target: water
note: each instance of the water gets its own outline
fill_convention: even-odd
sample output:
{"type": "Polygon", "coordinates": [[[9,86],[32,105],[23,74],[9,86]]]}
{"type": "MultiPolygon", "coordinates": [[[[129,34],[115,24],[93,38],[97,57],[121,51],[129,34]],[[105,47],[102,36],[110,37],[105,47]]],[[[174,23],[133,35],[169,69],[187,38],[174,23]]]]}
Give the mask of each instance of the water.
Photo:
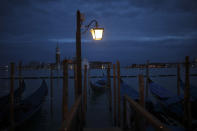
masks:
{"type": "MultiPolygon", "coordinates": [[[[58,79],[52,79],[52,84],[50,79],[46,79],[48,87],[48,94],[45,98],[44,102],[41,109],[27,122],[23,125],[21,130],[28,130],[33,131],[38,130],[48,130],[52,131],[57,130],[61,127],[62,117],[62,92],[63,82],[60,78],[58,79]]],[[[90,94],[89,93],[88,97],[87,114],[87,127],[109,127],[113,125],[113,111],[111,114],[109,111],[109,102],[107,99],[107,94],[102,94],[101,96],[95,97],[90,94]]],[[[153,80],[159,83],[172,92],[176,94],[177,91],[176,86],[176,76],[172,76],[170,77],[152,77],[153,80]]],[[[26,79],[25,81],[26,85],[26,89],[22,97],[24,99],[34,92],[41,84],[41,79],[26,79]]],[[[160,69],[150,69],[150,76],[153,75],[155,76],[163,74],[172,74],[176,75],[176,68],[171,68],[169,69],[165,68],[160,69]]],[[[50,70],[37,70],[39,71],[31,70],[23,71],[23,76],[50,76],[50,70]]],[[[68,105],[70,109],[74,102],[74,80],[69,78],[69,101],[68,105]]],[[[125,69],[121,68],[121,75],[132,75],[145,74],[145,70],[141,69],[125,69]]],[[[5,80],[0,78],[0,95],[2,96],[9,92],[9,79],[5,80]]],[[[131,78],[123,78],[124,81],[137,91],[138,91],[138,77],[133,77],[131,78]]],[[[107,71],[105,70],[91,70],[91,75],[101,75],[107,71]]],[[[191,84],[197,86],[196,79],[197,81],[197,77],[191,77],[191,84]]],[[[53,71],[54,76],[58,75],[62,76],[62,71],[53,71]]],[[[181,68],[181,77],[184,81],[184,68],[181,68]]],[[[192,68],[190,73],[197,73],[197,68],[192,68]]],[[[113,99],[113,79],[111,79],[112,95],[113,99]]],[[[69,70],[69,76],[73,75],[73,70],[69,70]]],[[[8,76],[9,72],[4,72],[2,76],[8,76]]],[[[15,88],[17,88],[18,80],[15,80],[15,88]]],[[[97,80],[97,78],[92,78],[93,81],[97,80]]],[[[18,74],[16,71],[16,77],[18,74]]],[[[112,70],[111,73],[112,76],[112,70]]]]}
{"type": "MultiPolygon", "coordinates": [[[[197,48],[197,43],[190,41],[164,41],[160,42],[160,41],[149,42],[129,41],[124,40],[122,41],[100,41],[82,42],[82,58],[86,58],[90,61],[112,61],[114,64],[118,59],[122,65],[126,65],[140,63],[145,63],[148,59],[151,62],[177,62],[184,61],[186,55],[190,56],[190,61],[197,57],[197,53],[195,49],[197,48]]],[[[56,42],[44,41],[33,41],[31,42],[14,42],[10,43],[6,42],[0,42],[0,65],[4,64],[8,64],[12,62],[18,63],[20,60],[25,64],[26,64],[32,61],[36,61],[40,62],[49,63],[55,62],[55,56],[56,42]]],[[[65,58],[71,58],[75,56],[75,52],[76,48],[75,42],[68,43],[63,42],[59,44],[61,55],[61,61],[65,58]]]]}

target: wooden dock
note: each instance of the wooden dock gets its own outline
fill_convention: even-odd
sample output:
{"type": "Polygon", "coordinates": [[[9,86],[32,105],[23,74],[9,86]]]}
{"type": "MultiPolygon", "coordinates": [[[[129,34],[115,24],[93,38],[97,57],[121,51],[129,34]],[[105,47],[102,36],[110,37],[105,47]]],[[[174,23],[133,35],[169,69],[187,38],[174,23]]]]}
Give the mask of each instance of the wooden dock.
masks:
{"type": "Polygon", "coordinates": [[[83,131],[122,131],[122,129],[120,128],[84,128],[83,131]]]}
{"type": "MultiPolygon", "coordinates": [[[[135,127],[134,129],[145,129],[149,127],[157,130],[168,131],[169,129],[152,114],[145,109],[145,99],[148,95],[147,91],[144,92],[145,89],[148,89],[148,87],[144,88],[145,86],[144,77],[146,77],[148,81],[148,77],[154,77],[150,75],[148,69],[149,62],[147,62],[147,66],[146,75],[139,75],[139,89],[140,97],[138,102],[134,101],[129,96],[125,95],[121,99],[120,92],[120,81],[121,77],[132,77],[128,76],[120,75],[120,63],[118,62],[112,66],[110,62],[108,63],[107,67],[106,71],[107,77],[110,84],[106,85],[111,87],[107,88],[106,88],[105,92],[102,97],[98,97],[93,101],[91,94],[87,95],[88,89],[91,87],[88,87],[90,78],[101,78],[104,76],[94,76],[90,77],[86,64],[84,70],[84,78],[83,89],[81,86],[81,92],[77,92],[79,87],[77,86],[75,88],[75,101],[73,105],[69,111],[68,106],[68,79],[75,78],[75,85],[78,84],[76,74],[74,73],[75,76],[69,76],[68,69],[68,61],[65,60],[63,66],[63,76],[53,76],[53,68],[51,68],[51,72],[50,76],[36,77],[26,77],[22,76],[21,69],[21,65],[19,66],[20,72],[18,77],[14,76],[14,63],[11,63],[11,70],[9,78],[4,79],[10,79],[10,112],[11,114],[10,119],[12,123],[12,127],[14,127],[14,115],[13,100],[14,96],[13,92],[14,86],[14,79],[18,79],[20,84],[21,79],[50,79],[63,78],[63,86],[62,111],[62,124],[60,130],[69,131],[75,130],[78,131],[84,130],[83,131],[120,131],[124,130],[125,131],[129,129],[132,130],[128,125],[129,124],[128,117],[130,117],[128,114],[128,106],[137,114],[134,121],[135,127]],[[111,66],[113,70],[110,74],[111,66]],[[111,83],[114,83],[112,88],[111,86],[111,83]],[[140,116],[140,119],[136,118],[140,116]],[[144,126],[148,123],[148,125],[144,126]],[[112,90],[113,87],[113,94],[112,90]]],[[[186,127],[190,128],[191,120],[191,115],[189,99],[190,95],[189,88],[189,78],[192,74],[189,73],[189,59],[187,56],[186,63],[186,81],[185,98],[184,96],[185,103],[184,107],[185,113],[185,120],[188,120],[186,126],[186,127]]],[[[180,64],[177,67],[177,75],[158,75],[159,77],[172,76],[177,76],[177,84],[180,80],[180,64]]],[[[177,85],[177,95],[181,94],[180,93],[180,85],[177,85]]],[[[53,94],[50,95],[53,97],[53,94]]]]}
{"type": "MultiPolygon", "coordinates": [[[[91,98],[91,95],[87,97],[87,93],[86,86],[81,95],[76,96],[76,100],[67,117],[62,123],[62,125],[61,130],[68,131],[76,130],[81,131],[93,131],[91,130],[98,131],[113,131],[132,130],[132,128],[128,128],[128,124],[129,122],[127,118],[128,117],[127,112],[128,108],[124,108],[128,106],[127,105],[127,104],[131,106],[129,107],[136,112],[137,116],[141,116],[141,119],[136,119],[134,123],[135,125],[134,131],[136,129],[145,129],[149,127],[153,129],[164,131],[168,131],[169,129],[155,117],[145,109],[144,100],[144,93],[141,93],[140,98],[140,103],[136,102],[126,95],[124,97],[123,101],[123,105],[121,104],[120,89],[120,66],[118,61],[117,64],[117,73],[113,72],[113,80],[115,85],[114,86],[117,93],[115,93],[117,96],[113,98],[117,98],[117,104],[115,103],[118,107],[118,111],[114,118],[113,114],[114,116],[114,109],[108,108],[109,106],[112,107],[112,102],[107,99],[112,99],[112,97],[106,96],[110,94],[106,92],[111,92],[111,88],[108,88],[105,93],[104,92],[105,97],[98,97],[93,102],[93,98],[91,98]],[[117,125],[114,124],[116,117],[118,118],[117,125]],[[143,122],[149,123],[149,126],[145,126],[143,122]],[[84,101],[84,98],[87,98],[87,100],[84,101]],[[90,105],[91,104],[90,108],[88,105],[90,105]]],[[[140,92],[144,92],[144,84],[143,77],[141,74],[139,77],[139,86],[140,92]]],[[[85,71],[85,75],[83,76],[87,77],[86,73],[86,69],[85,71]]],[[[84,82],[87,82],[86,78],[84,78],[84,82]]],[[[90,84],[84,84],[85,86],[90,84]]],[[[110,77],[110,75],[107,76],[110,77]]]]}

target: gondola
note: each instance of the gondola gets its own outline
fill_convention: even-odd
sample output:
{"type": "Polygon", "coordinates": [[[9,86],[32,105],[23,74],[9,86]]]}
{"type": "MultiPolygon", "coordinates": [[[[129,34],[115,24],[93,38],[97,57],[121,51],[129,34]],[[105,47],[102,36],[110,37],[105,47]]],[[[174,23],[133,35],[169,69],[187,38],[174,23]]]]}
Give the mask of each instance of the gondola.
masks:
{"type": "MultiPolygon", "coordinates": [[[[10,106],[9,102],[10,104],[10,94],[8,94],[6,95],[1,97],[0,100],[0,122],[4,120],[2,119],[6,116],[6,112],[8,112],[10,106]]],[[[21,86],[22,87],[17,88],[14,92],[14,104],[17,104],[19,101],[21,96],[25,89],[25,83],[23,79],[21,86]]]]}
{"type": "MultiPolygon", "coordinates": [[[[22,84],[22,86],[18,88],[14,91],[14,97],[15,103],[16,101],[21,95],[24,91],[25,89],[25,83],[23,79],[22,84]]],[[[0,97],[0,108],[1,110],[4,106],[5,108],[5,104],[6,106],[9,102],[10,96],[10,94],[7,94],[7,95],[0,97]]]]}
{"type": "Polygon", "coordinates": [[[151,93],[160,105],[165,109],[171,114],[176,115],[174,116],[179,117],[176,119],[180,119],[183,115],[183,112],[182,103],[181,103],[183,99],[183,95],[179,96],[177,96],[172,93],[168,90],[160,85],[156,83],[150,79],[149,80],[149,89],[151,93]]]}
{"type": "MultiPolygon", "coordinates": [[[[149,111],[147,112],[149,112],[155,116],[163,123],[169,128],[172,130],[183,130],[185,129],[181,127],[176,125],[176,123],[174,123],[172,119],[167,118],[163,112],[161,112],[160,107],[158,105],[154,105],[154,102],[150,99],[149,98],[145,100],[146,109],[149,111]]],[[[121,79],[120,81],[121,89],[120,87],[121,95],[122,97],[125,93],[126,94],[131,98],[136,101],[139,101],[139,93],[131,87],[121,79]]],[[[129,112],[131,116],[130,118],[134,118],[135,112],[135,111],[133,112],[131,111],[129,112]]],[[[170,97],[170,95],[168,96],[164,96],[163,94],[163,98],[166,99],[170,97]]],[[[148,127],[153,130],[155,129],[151,126],[148,127]]],[[[131,122],[135,120],[131,119],[131,122]]],[[[157,91],[156,91],[157,93],[159,92],[157,91]]],[[[149,130],[148,128],[147,130],[149,130]]]]}
{"type": "MultiPolygon", "coordinates": [[[[161,112],[160,107],[158,105],[154,105],[154,103],[151,99],[147,98],[146,100],[145,98],[145,102],[146,110],[152,114],[169,128],[175,130],[184,130],[180,127],[175,126],[175,124],[171,119],[167,118],[163,112],[161,112]]],[[[137,102],[139,102],[139,93],[126,83],[121,79],[120,80],[120,91],[121,97],[122,99],[125,94],[129,96],[129,97],[137,102]]],[[[130,123],[134,122],[134,118],[136,113],[135,112],[134,110],[128,110],[129,112],[128,111],[130,118],[130,123]]],[[[154,130],[152,126],[149,127],[153,130],[154,130]]],[[[132,107],[129,108],[132,109],[132,107]]]]}
{"type": "MultiPolygon", "coordinates": [[[[193,85],[190,84],[190,95],[192,100],[193,98],[193,101],[197,101],[197,87],[193,85]]],[[[182,79],[181,81],[180,79],[180,86],[184,91],[185,87],[185,84],[182,79]]]]}
{"type": "Polygon", "coordinates": [[[94,82],[90,81],[90,85],[91,89],[94,93],[99,93],[100,94],[104,93],[106,89],[108,84],[108,80],[106,76],[104,76],[104,77],[94,82]]]}
{"type": "MultiPolygon", "coordinates": [[[[197,87],[191,84],[190,85],[190,100],[191,108],[192,116],[197,119],[197,115],[196,110],[197,112],[197,87]]],[[[180,86],[184,91],[185,87],[185,83],[181,80],[180,81],[180,86]]]]}
{"type": "Polygon", "coordinates": [[[139,93],[131,87],[121,79],[120,80],[120,90],[121,98],[126,94],[127,95],[134,100],[137,101],[139,100],[139,93]]]}
{"type": "MultiPolygon", "coordinates": [[[[157,101],[161,106],[163,110],[163,112],[180,123],[183,125],[184,125],[183,121],[184,113],[184,106],[183,102],[184,98],[183,94],[179,96],[176,95],[172,93],[171,92],[160,85],[156,83],[150,79],[149,80],[149,89],[151,93],[155,98],[157,101]]],[[[194,120],[196,119],[196,115],[195,111],[192,111],[192,119],[194,120]]],[[[193,128],[196,127],[196,123],[192,123],[192,126],[193,128]]],[[[193,100],[191,99],[190,99],[191,101],[193,100]]]]}
{"type": "MultiPolygon", "coordinates": [[[[29,119],[41,108],[42,104],[43,101],[48,91],[48,88],[46,83],[45,80],[43,80],[41,86],[33,93],[25,99],[19,104],[15,104],[14,107],[14,121],[15,125],[13,126],[17,127],[19,126],[25,122],[29,119]]],[[[8,111],[7,116],[4,121],[4,123],[1,123],[5,126],[4,128],[10,127],[9,118],[10,118],[10,114],[8,111]]]]}

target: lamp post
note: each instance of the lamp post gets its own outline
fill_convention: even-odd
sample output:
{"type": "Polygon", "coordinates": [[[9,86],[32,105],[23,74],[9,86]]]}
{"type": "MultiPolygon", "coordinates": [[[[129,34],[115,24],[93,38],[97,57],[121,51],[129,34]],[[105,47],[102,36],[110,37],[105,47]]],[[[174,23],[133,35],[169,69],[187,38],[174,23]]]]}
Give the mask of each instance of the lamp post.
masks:
{"type": "MultiPolygon", "coordinates": [[[[77,12],[77,23],[76,38],[76,56],[77,72],[77,84],[78,87],[77,91],[78,89],[77,95],[79,96],[82,92],[82,79],[81,64],[81,29],[82,23],[81,14],[79,10],[77,12]]],[[[98,22],[96,20],[92,20],[87,26],[85,26],[86,28],[85,33],[94,22],[96,27],[91,29],[90,31],[92,34],[94,40],[101,40],[102,38],[103,33],[104,29],[102,28],[98,28],[98,22]]]]}
{"type": "Polygon", "coordinates": [[[81,68],[81,23],[80,12],[78,9],[77,14],[77,24],[76,39],[76,56],[77,72],[77,87],[78,85],[77,89],[78,87],[77,92],[78,90],[77,94],[79,96],[82,92],[82,82],[81,75],[82,77],[81,68]]]}

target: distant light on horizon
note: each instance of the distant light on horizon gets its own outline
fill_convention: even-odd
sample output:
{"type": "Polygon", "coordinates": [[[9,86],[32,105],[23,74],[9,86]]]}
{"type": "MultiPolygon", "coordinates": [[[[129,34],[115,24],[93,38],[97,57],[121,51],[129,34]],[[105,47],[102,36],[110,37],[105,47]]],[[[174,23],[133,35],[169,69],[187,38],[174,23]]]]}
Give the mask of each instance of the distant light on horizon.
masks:
{"type": "MultiPolygon", "coordinates": [[[[76,39],[72,38],[55,38],[51,39],[48,39],[48,41],[52,42],[56,42],[65,43],[63,42],[68,43],[72,43],[76,42],[76,39]]],[[[83,42],[91,42],[91,40],[85,40],[87,39],[83,40],[85,39],[80,40],[83,42]]]]}

